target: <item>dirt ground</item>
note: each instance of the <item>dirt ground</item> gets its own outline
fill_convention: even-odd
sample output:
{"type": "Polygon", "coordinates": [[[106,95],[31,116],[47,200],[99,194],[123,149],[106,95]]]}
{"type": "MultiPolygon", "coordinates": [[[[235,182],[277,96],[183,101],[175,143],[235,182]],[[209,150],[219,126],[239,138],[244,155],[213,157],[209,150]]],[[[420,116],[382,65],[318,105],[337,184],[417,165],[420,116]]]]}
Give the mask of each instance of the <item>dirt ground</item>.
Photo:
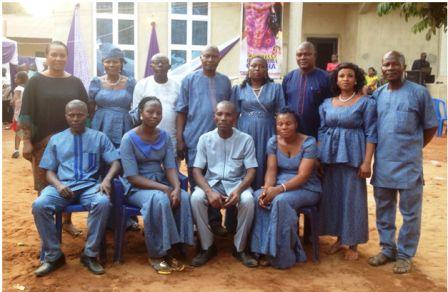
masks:
{"type": "MultiPolygon", "coordinates": [[[[148,265],[143,236],[138,232],[127,232],[123,264],[113,264],[113,233],[107,235],[108,259],[105,276],[94,276],[79,263],[79,256],[85,242],[86,226],[86,213],[78,213],[73,216],[75,224],[83,230],[84,235],[79,238],[73,238],[65,232],[63,236],[62,249],[67,258],[67,264],[47,277],[37,279],[32,273],[39,266],[38,256],[40,248],[39,238],[31,215],[31,205],[36,196],[33,186],[30,164],[22,158],[16,160],[10,158],[13,147],[13,132],[3,130],[3,185],[2,208],[3,222],[3,291],[18,291],[22,288],[27,291],[196,291],[367,291],[446,291],[446,252],[447,248],[446,219],[446,138],[435,138],[424,151],[424,168],[426,183],[424,190],[424,200],[421,237],[418,252],[414,260],[415,267],[411,274],[395,276],[392,272],[392,264],[376,268],[370,267],[367,263],[367,257],[377,253],[379,249],[377,232],[375,226],[375,207],[371,189],[369,185],[369,209],[370,241],[359,247],[360,257],[359,261],[349,262],[342,259],[343,254],[329,255],[325,253],[334,239],[322,236],[320,248],[321,256],[318,264],[311,261],[311,246],[305,246],[309,259],[307,263],[299,264],[288,270],[278,270],[271,268],[248,269],[231,256],[231,239],[224,239],[217,242],[219,250],[218,256],[202,268],[189,268],[185,271],[167,276],[158,275],[148,265]]],[[[194,253],[192,248],[189,253],[189,259],[194,253]]],[[[401,221],[401,215],[396,216],[401,221]]]]}

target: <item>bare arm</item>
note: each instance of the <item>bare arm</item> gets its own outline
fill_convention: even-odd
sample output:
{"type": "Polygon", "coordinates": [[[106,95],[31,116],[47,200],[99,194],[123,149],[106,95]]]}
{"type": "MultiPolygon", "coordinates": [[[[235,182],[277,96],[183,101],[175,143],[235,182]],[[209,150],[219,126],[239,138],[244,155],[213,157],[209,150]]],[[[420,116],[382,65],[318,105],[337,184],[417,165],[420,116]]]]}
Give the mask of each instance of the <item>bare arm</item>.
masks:
{"type": "Polygon", "coordinates": [[[376,145],[376,144],[371,143],[367,143],[366,147],[366,151],[364,160],[359,169],[358,174],[361,178],[367,178],[371,176],[371,172],[372,158],[375,151],[376,145]]]}
{"type": "Polygon", "coordinates": [[[424,134],[423,132],[424,137],[424,141],[423,146],[424,147],[431,141],[435,134],[437,130],[437,127],[433,127],[435,128],[424,129],[424,134]]]}
{"type": "Polygon", "coordinates": [[[242,192],[249,188],[256,175],[256,168],[251,168],[247,169],[246,174],[241,182],[236,189],[232,191],[232,192],[226,200],[224,206],[225,207],[233,206],[239,202],[239,199],[242,192]]]}
{"type": "Polygon", "coordinates": [[[152,180],[148,179],[141,175],[134,175],[136,176],[131,176],[127,177],[128,180],[134,187],[142,189],[152,189],[159,190],[168,194],[170,193],[171,189],[170,187],[152,180]]]}
{"type": "Polygon", "coordinates": [[[104,178],[100,186],[100,191],[110,196],[112,188],[111,186],[111,182],[113,178],[117,175],[121,169],[121,165],[119,161],[117,160],[115,161],[113,161],[109,170],[107,174],[104,178]]]}
{"type": "Polygon", "coordinates": [[[58,178],[56,173],[55,172],[51,170],[47,170],[46,174],[46,178],[49,183],[55,187],[58,192],[63,198],[68,199],[72,198],[74,195],[73,191],[67,186],[62,183],[58,178]]]}
{"type": "Polygon", "coordinates": [[[170,192],[170,197],[171,205],[173,208],[177,208],[179,206],[180,202],[180,192],[181,192],[177,169],[173,168],[170,168],[166,169],[166,175],[169,182],[174,189],[170,192]]]}
{"type": "Polygon", "coordinates": [[[270,187],[274,186],[276,182],[277,172],[277,167],[278,169],[277,163],[277,159],[276,155],[272,154],[269,154],[267,160],[267,169],[265,175],[265,179],[264,188],[270,187]]]}
{"type": "Polygon", "coordinates": [[[210,204],[211,205],[215,208],[222,208],[223,206],[221,196],[219,193],[214,192],[203,175],[202,173],[203,169],[194,167],[193,170],[193,176],[197,184],[205,193],[210,204]]]}
{"type": "Polygon", "coordinates": [[[178,158],[181,160],[185,158],[185,143],[183,138],[183,134],[186,122],[186,113],[182,112],[177,112],[176,121],[176,128],[177,154],[178,158]]]}

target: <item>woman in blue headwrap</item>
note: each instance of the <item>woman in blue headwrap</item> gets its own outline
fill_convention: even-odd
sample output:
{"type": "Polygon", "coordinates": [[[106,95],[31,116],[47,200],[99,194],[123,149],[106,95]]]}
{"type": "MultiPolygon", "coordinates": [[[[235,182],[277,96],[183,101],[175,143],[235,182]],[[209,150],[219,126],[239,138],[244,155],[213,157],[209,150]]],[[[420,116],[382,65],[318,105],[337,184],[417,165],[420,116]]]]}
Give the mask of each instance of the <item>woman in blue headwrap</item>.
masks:
{"type": "Polygon", "coordinates": [[[99,77],[94,77],[90,83],[89,90],[89,97],[91,105],[95,107],[94,114],[91,125],[93,129],[98,130],[106,134],[117,149],[120,145],[123,135],[132,128],[132,121],[129,112],[131,107],[134,87],[135,87],[135,80],[131,77],[127,77],[121,74],[125,62],[123,53],[118,47],[113,47],[103,54],[102,60],[104,68],[106,74],[99,77]]]}

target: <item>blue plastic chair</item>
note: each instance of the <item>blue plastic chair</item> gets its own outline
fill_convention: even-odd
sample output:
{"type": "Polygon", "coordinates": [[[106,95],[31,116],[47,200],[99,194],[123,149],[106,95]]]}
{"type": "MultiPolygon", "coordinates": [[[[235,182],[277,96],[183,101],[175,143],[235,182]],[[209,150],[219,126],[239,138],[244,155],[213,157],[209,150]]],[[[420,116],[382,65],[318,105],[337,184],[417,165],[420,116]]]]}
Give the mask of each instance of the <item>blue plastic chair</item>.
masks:
{"type": "MultiPolygon", "coordinates": [[[[127,203],[125,198],[124,189],[123,185],[119,179],[113,179],[113,190],[111,199],[113,204],[113,210],[112,214],[114,215],[115,224],[114,245],[115,243],[114,262],[122,263],[122,252],[124,241],[124,237],[127,223],[128,219],[132,216],[136,216],[141,215],[139,208],[127,203]]],[[[187,190],[188,185],[188,181],[187,177],[179,173],[179,178],[182,190],[187,190]]]]}
{"type": "Polygon", "coordinates": [[[443,128],[444,122],[448,121],[447,120],[447,110],[445,101],[442,100],[437,98],[432,98],[434,107],[436,114],[438,122],[437,136],[442,136],[443,132],[443,128]]]}
{"type": "MultiPolygon", "coordinates": [[[[60,243],[62,243],[62,214],[64,213],[69,214],[79,212],[88,212],[89,210],[90,209],[84,207],[80,204],[74,204],[68,206],[60,211],[56,212],[55,215],[55,225],[57,232],[58,238],[60,243]]],[[[105,233],[100,247],[100,261],[105,262],[106,262],[107,258],[105,239],[105,233]]],[[[44,259],[44,254],[42,249],[41,248],[40,259],[42,262],[44,259]]]]}
{"type": "MultiPolygon", "coordinates": [[[[318,222],[318,214],[317,205],[315,206],[305,206],[299,209],[297,213],[299,217],[301,213],[309,219],[310,233],[310,237],[312,245],[313,251],[313,261],[316,262],[319,260],[319,243],[318,222]]],[[[305,231],[304,233],[304,237],[308,236],[307,235],[305,231]]]]}

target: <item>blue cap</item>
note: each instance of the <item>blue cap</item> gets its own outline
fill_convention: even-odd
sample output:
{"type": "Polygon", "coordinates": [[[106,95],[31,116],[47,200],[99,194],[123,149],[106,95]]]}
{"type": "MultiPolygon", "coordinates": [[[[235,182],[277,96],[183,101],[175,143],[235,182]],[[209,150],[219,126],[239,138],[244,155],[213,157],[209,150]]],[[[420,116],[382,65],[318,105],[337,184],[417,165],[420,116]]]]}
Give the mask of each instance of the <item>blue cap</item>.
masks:
{"type": "Polygon", "coordinates": [[[116,59],[120,59],[123,63],[126,63],[123,52],[117,47],[112,46],[107,52],[103,52],[102,60],[114,58],[116,59]]]}

